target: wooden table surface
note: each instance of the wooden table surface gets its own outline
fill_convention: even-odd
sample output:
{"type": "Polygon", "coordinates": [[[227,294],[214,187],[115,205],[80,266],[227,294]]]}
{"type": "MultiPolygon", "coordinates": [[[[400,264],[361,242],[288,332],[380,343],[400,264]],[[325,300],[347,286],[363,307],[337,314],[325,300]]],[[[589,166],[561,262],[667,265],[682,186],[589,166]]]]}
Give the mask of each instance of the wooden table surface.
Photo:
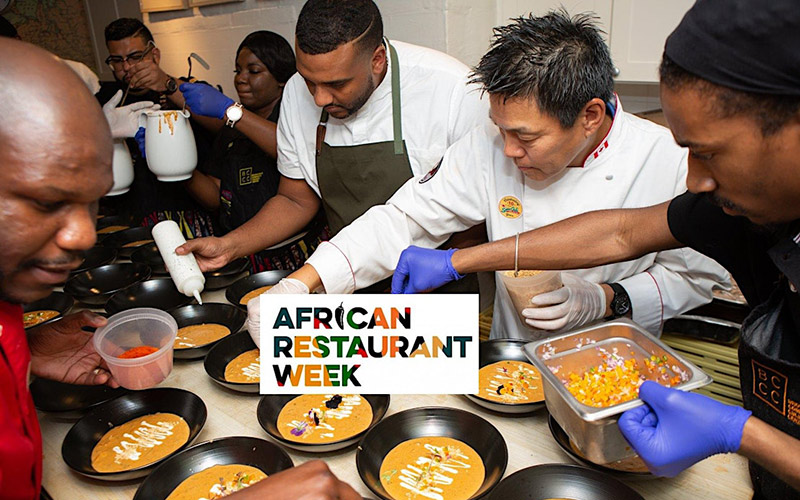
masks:
{"type": "MultiPolygon", "coordinates": [[[[504,477],[520,469],[543,463],[574,463],[559,448],[548,427],[547,412],[543,410],[528,416],[507,417],[484,410],[460,395],[393,395],[387,415],[408,409],[426,406],[444,406],[468,410],[490,421],[504,436],[509,452],[508,466],[504,477]]],[[[176,360],[171,375],[159,386],[184,388],[200,396],[208,408],[207,422],[194,443],[227,436],[252,436],[270,440],[256,419],[256,408],[261,396],[238,393],[221,387],[206,374],[200,360],[176,360]]],[[[701,462],[675,478],[625,482],[648,499],[681,500],[692,498],[735,500],[752,498],[752,490],[745,459],[737,455],[718,455],[701,462]]],[[[61,458],[61,448],[64,437],[75,421],[67,421],[39,412],[44,448],[43,485],[55,500],[131,499],[143,479],[124,482],[107,482],[90,479],[71,471],[61,458]]],[[[323,458],[338,477],[348,482],[365,497],[376,498],[360,479],[355,464],[356,446],[326,454],[312,454],[286,449],[296,465],[315,458],[323,458]]],[[[204,293],[204,301],[226,302],[222,291],[204,293]]]]}

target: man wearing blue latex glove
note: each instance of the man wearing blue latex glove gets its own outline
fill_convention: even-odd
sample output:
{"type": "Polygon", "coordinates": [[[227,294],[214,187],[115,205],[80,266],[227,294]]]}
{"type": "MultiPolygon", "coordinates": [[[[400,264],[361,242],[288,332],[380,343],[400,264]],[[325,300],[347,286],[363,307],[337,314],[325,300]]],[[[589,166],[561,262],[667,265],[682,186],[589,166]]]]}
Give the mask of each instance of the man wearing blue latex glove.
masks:
{"type": "Polygon", "coordinates": [[[403,252],[392,279],[392,293],[396,294],[403,293],[416,293],[425,292],[440,287],[449,282],[463,278],[452,266],[451,256],[457,249],[441,250],[428,249],[415,246],[411,246],[403,252]],[[409,276],[408,269],[417,265],[424,265],[428,271],[426,274],[414,274],[413,279],[409,276]]]}
{"type": "Polygon", "coordinates": [[[631,443],[656,473],[672,475],[710,454],[735,451],[748,458],[755,499],[800,499],[800,304],[800,71],[800,11],[795,0],[698,0],[667,40],[660,70],[662,108],[676,142],[689,149],[687,192],[661,204],[626,210],[603,210],[582,214],[511,238],[455,252],[451,259],[457,272],[477,272],[494,266],[511,267],[517,259],[521,268],[539,269],[579,268],[626,261],[652,252],[687,246],[717,261],[730,271],[753,310],[742,325],[738,354],[740,383],[744,408],[753,414],[712,403],[704,397],[644,386],[641,397],[651,406],[627,413],[619,423],[631,443]]]}
{"type": "Polygon", "coordinates": [[[697,462],[709,456],[720,453],[734,453],[739,451],[744,427],[752,413],[740,407],[726,405],[701,395],[664,387],[652,381],[646,381],[639,388],[639,397],[647,404],[626,412],[619,418],[619,426],[621,431],[653,473],[663,476],[672,477],[697,462]]]}

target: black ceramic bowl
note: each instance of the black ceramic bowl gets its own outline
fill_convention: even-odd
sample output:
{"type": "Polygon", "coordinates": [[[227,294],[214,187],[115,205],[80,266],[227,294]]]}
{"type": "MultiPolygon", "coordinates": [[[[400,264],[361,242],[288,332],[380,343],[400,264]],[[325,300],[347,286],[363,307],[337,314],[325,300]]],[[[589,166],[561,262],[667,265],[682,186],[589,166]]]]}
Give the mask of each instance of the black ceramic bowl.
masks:
{"type": "Polygon", "coordinates": [[[166,412],[179,415],[185,420],[190,429],[189,440],[172,455],[188,447],[197,436],[205,423],[207,415],[206,406],[199,397],[188,391],[172,388],[160,388],[132,392],[102,404],[88,413],[76,423],[67,434],[62,445],[62,456],[67,465],[78,473],[97,479],[116,481],[129,480],[147,475],[157,464],[163,462],[167,457],[149,465],[126,471],[109,473],[99,472],[92,467],[91,460],[92,451],[101,438],[112,428],[126,423],[135,418],[161,412],[166,412]]]}
{"type": "Polygon", "coordinates": [[[741,324],[752,310],[747,303],[718,297],[714,297],[710,304],[709,303],[687,312],[685,314],[689,315],[706,316],[726,320],[735,323],[741,324]]]}
{"type": "Polygon", "coordinates": [[[30,389],[36,409],[54,414],[58,417],[66,419],[73,418],[79,418],[82,414],[98,405],[127,393],[128,389],[120,388],[114,389],[105,385],[81,385],[67,384],[44,378],[35,378],[30,385],[30,389]]]}
{"type": "Polygon", "coordinates": [[[241,258],[233,261],[219,269],[212,271],[204,272],[205,280],[205,290],[215,290],[228,287],[242,277],[243,273],[247,271],[250,266],[250,261],[246,258],[241,258]]]}
{"type": "Polygon", "coordinates": [[[72,297],[65,293],[56,291],[44,298],[24,305],[23,308],[24,313],[46,310],[57,310],[59,314],[52,318],[36,325],[32,325],[26,328],[31,328],[35,326],[39,326],[59,320],[72,308],[74,302],[72,297]]]}
{"type": "Polygon", "coordinates": [[[105,265],[76,275],[69,279],[64,286],[64,291],[80,302],[101,307],[117,292],[149,278],[151,273],[150,268],[144,264],[123,263],[105,265]]]}
{"type": "Polygon", "coordinates": [[[102,239],[111,234],[130,228],[133,223],[133,218],[126,216],[115,215],[113,216],[105,216],[97,220],[96,228],[98,239],[102,239]],[[109,232],[100,232],[106,229],[115,226],[114,230],[109,232]],[[124,226],[120,229],[115,229],[120,226],[124,226]]]}
{"type": "Polygon", "coordinates": [[[79,267],[71,272],[73,275],[111,263],[116,258],[117,252],[115,249],[99,246],[95,246],[83,253],[84,260],[79,267]]]}
{"type": "Polygon", "coordinates": [[[548,416],[548,422],[550,430],[556,442],[565,454],[578,463],[585,466],[621,479],[629,480],[648,479],[654,479],[657,477],[648,471],[628,471],[606,465],[595,464],[587,459],[574,448],[572,446],[566,433],[559,425],[552,416],[548,416]]]}
{"type": "Polygon", "coordinates": [[[251,350],[257,348],[250,335],[246,329],[239,332],[228,336],[221,340],[211,348],[205,358],[204,365],[205,370],[212,379],[223,386],[236,391],[248,393],[259,393],[259,383],[246,383],[230,382],[225,379],[225,369],[230,362],[239,355],[251,350]]]}
{"type": "Polygon", "coordinates": [[[730,321],[711,317],[691,315],[679,315],[668,320],[664,323],[663,332],[682,336],[692,338],[704,340],[726,345],[733,345],[739,340],[741,324],[730,321]]]}
{"type": "Polygon", "coordinates": [[[226,289],[226,299],[232,304],[246,310],[246,304],[240,304],[240,300],[248,293],[258,288],[277,284],[283,278],[291,274],[291,271],[277,270],[273,271],[267,271],[255,274],[242,278],[226,289]]]}
{"type": "MultiPolygon", "coordinates": [[[[487,365],[505,360],[530,362],[521,349],[528,341],[512,339],[497,339],[480,342],[479,353],[479,364],[481,368],[487,365]]],[[[545,407],[544,400],[538,402],[515,404],[496,402],[480,396],[472,394],[468,394],[465,396],[475,403],[490,410],[502,413],[513,414],[523,414],[533,412],[545,407]]]]}
{"type": "Polygon", "coordinates": [[[106,310],[109,314],[114,314],[128,309],[140,307],[148,307],[168,311],[195,301],[194,297],[189,297],[179,292],[170,278],[163,278],[142,281],[116,293],[109,299],[105,306],[106,310]]]}
{"type": "Polygon", "coordinates": [[[164,500],[183,481],[192,475],[215,465],[243,464],[258,468],[269,476],[292,467],[293,463],[289,456],[278,446],[265,440],[251,437],[225,437],[196,445],[170,458],[153,471],[137,490],[133,500],[164,500]]]}
{"type": "Polygon", "coordinates": [[[159,251],[155,243],[150,243],[137,248],[130,255],[131,262],[144,264],[150,267],[153,275],[165,276],[169,274],[159,251]]]}
{"type": "Polygon", "coordinates": [[[113,248],[117,250],[119,256],[128,257],[138,248],[146,244],[151,243],[153,239],[152,234],[152,226],[146,227],[137,227],[128,229],[114,233],[102,240],[101,245],[109,248],[113,248]],[[126,246],[136,242],[144,242],[133,246],[126,246]]]}
{"type": "MultiPolygon", "coordinates": [[[[234,334],[242,328],[248,316],[242,310],[231,305],[220,303],[204,303],[203,305],[193,304],[174,309],[170,313],[176,320],[179,329],[188,326],[209,323],[221,324],[226,327],[234,334]]],[[[174,349],[174,359],[196,359],[205,357],[212,347],[225,338],[201,346],[181,349],[174,349]]]]}
{"type": "Polygon", "coordinates": [[[285,446],[302,451],[323,453],[342,449],[354,444],[371,428],[377,424],[384,416],[389,407],[390,395],[362,395],[369,403],[373,412],[373,418],[368,428],[362,432],[350,438],[334,442],[322,444],[304,444],[285,439],[280,433],[277,427],[278,416],[283,407],[299,395],[267,395],[262,397],[257,409],[257,417],[262,428],[275,440],[285,446]]]}
{"type": "Polygon", "coordinates": [[[625,484],[620,481],[600,472],[575,465],[559,464],[543,464],[520,470],[504,479],[489,495],[489,500],[542,500],[560,498],[567,498],[577,500],[644,500],[642,496],[625,484]]]}
{"type": "Polygon", "coordinates": [[[385,418],[366,433],[359,445],[356,455],[356,464],[361,479],[374,494],[385,500],[392,500],[380,482],[380,468],[385,456],[398,444],[411,439],[430,436],[439,436],[448,437],[462,441],[472,448],[480,455],[486,470],[484,481],[472,499],[484,497],[499,482],[505,471],[508,459],[508,450],[504,439],[498,430],[486,420],[472,413],[458,409],[439,407],[429,407],[408,410],[397,413],[385,418]]]}

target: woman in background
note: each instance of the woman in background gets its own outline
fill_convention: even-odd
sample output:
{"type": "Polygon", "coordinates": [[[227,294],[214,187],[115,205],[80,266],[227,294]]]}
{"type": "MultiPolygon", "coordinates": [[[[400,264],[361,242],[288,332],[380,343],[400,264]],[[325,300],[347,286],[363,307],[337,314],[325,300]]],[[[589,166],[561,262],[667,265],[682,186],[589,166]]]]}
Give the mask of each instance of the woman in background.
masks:
{"type": "MultiPolygon", "coordinates": [[[[243,224],[259,211],[263,204],[277,193],[280,176],[276,165],[277,147],[276,128],[284,85],[295,72],[295,59],[291,46],[282,36],[269,31],[257,31],[248,35],[237,48],[234,83],[239,99],[239,104],[208,85],[187,83],[180,86],[192,113],[226,119],[226,124],[216,136],[210,155],[194,173],[187,186],[190,193],[209,210],[218,210],[220,227],[224,235],[243,224]],[[239,119],[231,120],[229,110],[234,111],[240,104],[242,108],[239,119]]],[[[322,239],[324,224],[316,219],[306,228],[306,235],[292,244],[275,250],[265,250],[249,256],[252,272],[279,269],[293,270],[299,268],[322,239]]]]}

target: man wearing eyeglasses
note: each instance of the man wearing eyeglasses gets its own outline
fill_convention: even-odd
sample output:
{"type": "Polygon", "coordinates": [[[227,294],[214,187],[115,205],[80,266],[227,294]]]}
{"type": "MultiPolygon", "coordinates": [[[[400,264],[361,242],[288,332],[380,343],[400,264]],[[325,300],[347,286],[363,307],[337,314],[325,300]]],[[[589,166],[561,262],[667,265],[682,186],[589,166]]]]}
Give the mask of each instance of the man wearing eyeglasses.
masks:
{"type": "MultiPolygon", "coordinates": [[[[164,71],[159,65],[161,55],[150,31],[139,19],[121,18],[110,23],[105,29],[105,39],[109,54],[106,60],[114,75],[115,82],[104,82],[96,97],[103,104],[121,89],[126,94],[124,104],[142,101],[152,101],[161,104],[163,109],[181,109],[185,102],[183,96],[178,87],[182,81],[164,71]]],[[[187,238],[213,235],[212,216],[189,195],[182,182],[174,183],[160,182],[148,168],[144,159],[134,141],[129,139],[128,145],[134,164],[134,181],[128,194],[103,199],[103,205],[113,212],[132,215],[136,224],[148,226],[167,219],[176,221],[187,238]]],[[[203,157],[213,140],[211,133],[222,125],[221,121],[193,114],[191,120],[199,157],[203,157]]]]}

